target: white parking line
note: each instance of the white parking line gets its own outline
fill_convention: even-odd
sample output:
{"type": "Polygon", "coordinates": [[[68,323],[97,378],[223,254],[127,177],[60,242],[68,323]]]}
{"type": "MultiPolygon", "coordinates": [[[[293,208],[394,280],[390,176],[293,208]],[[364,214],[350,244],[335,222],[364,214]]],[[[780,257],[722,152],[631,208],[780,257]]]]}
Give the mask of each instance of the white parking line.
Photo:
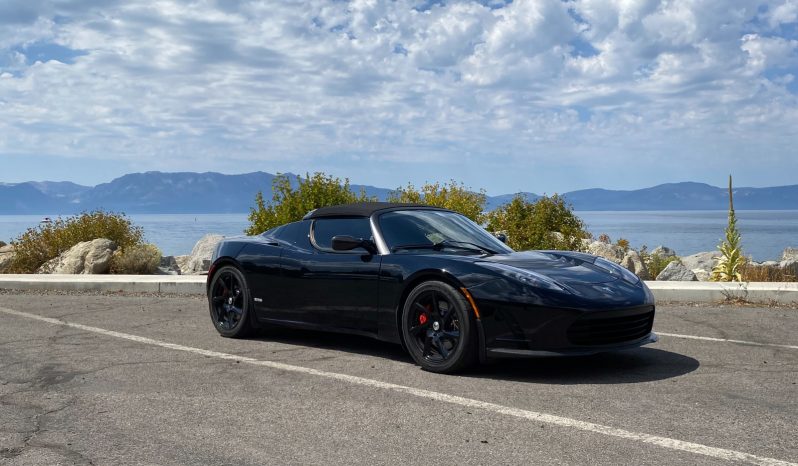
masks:
{"type": "Polygon", "coordinates": [[[327,378],[357,385],[393,391],[418,397],[486,411],[548,424],[650,444],[665,448],[693,453],[730,461],[740,461],[760,465],[783,465],[798,466],[798,464],[776,459],[664,437],[640,433],[565,417],[516,408],[453,395],[365,378],[282,363],[213,351],[170,343],[135,335],[94,327],[0,307],[0,312],[7,314],[31,319],[149,345],[221,359],[238,361],[258,366],[327,378]]]}
{"type": "Polygon", "coordinates": [[[739,340],[708,337],[689,335],[665,333],[664,332],[656,331],[656,335],[678,338],[690,339],[708,341],[717,342],[732,343],[752,346],[767,347],[790,349],[798,349],[798,346],[792,345],[775,344],[754,342],[739,340]]]}

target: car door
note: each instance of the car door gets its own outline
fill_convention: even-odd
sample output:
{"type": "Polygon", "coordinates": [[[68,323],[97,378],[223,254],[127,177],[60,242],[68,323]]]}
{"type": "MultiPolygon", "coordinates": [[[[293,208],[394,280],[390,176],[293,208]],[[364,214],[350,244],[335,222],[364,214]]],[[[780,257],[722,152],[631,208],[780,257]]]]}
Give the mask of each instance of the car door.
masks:
{"type": "MultiPolygon", "coordinates": [[[[246,252],[245,258],[249,267],[248,271],[251,277],[250,286],[252,292],[255,310],[259,318],[293,322],[301,322],[307,320],[307,316],[302,315],[303,308],[294,305],[296,299],[302,295],[301,290],[295,291],[290,288],[293,276],[286,273],[286,260],[293,268],[300,262],[302,256],[313,255],[314,251],[309,238],[311,221],[303,220],[278,227],[264,242],[265,244],[246,252]]],[[[294,279],[294,286],[298,285],[294,279]]]]}
{"type": "Polygon", "coordinates": [[[369,218],[320,218],[312,221],[310,236],[311,250],[285,249],[282,256],[283,276],[281,280],[286,300],[282,313],[321,327],[371,333],[376,333],[376,309],[378,305],[378,283],[380,256],[371,254],[363,248],[347,251],[333,251],[331,238],[338,235],[347,235],[359,238],[370,239],[372,235],[369,218]]]}

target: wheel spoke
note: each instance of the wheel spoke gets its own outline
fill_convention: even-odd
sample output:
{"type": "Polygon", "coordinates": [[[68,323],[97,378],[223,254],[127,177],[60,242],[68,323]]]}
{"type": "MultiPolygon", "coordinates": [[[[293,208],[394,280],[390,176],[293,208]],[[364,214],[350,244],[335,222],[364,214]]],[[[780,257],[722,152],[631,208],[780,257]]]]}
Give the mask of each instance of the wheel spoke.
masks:
{"type": "Polygon", "coordinates": [[[416,307],[419,312],[426,313],[428,312],[426,308],[418,302],[416,302],[414,303],[414,307],[416,307]]]}
{"type": "Polygon", "coordinates": [[[454,308],[450,306],[445,316],[443,316],[442,320],[442,324],[445,324],[451,322],[452,318],[456,316],[457,312],[454,308]]]}
{"type": "Polygon", "coordinates": [[[460,337],[460,332],[455,330],[456,331],[445,331],[441,332],[440,337],[443,338],[448,339],[448,340],[453,342],[453,344],[456,344],[460,337]]]}
{"type": "Polygon", "coordinates": [[[230,306],[229,309],[229,313],[236,314],[234,315],[240,316],[243,314],[243,310],[242,309],[235,306],[230,306]]]}
{"type": "Polygon", "coordinates": [[[441,314],[440,309],[438,304],[437,295],[435,291],[432,291],[431,296],[432,294],[432,299],[433,311],[436,316],[441,316],[441,314]]]}
{"type": "Polygon", "coordinates": [[[225,300],[223,296],[215,296],[214,298],[213,296],[213,301],[215,304],[219,304],[224,302],[225,300]]]}
{"type": "Polygon", "coordinates": [[[449,351],[448,351],[438,335],[434,335],[432,339],[433,344],[436,348],[443,359],[447,359],[449,355],[449,351]]]}
{"type": "Polygon", "coordinates": [[[429,320],[427,323],[421,324],[417,326],[411,327],[409,331],[411,335],[416,336],[424,330],[426,330],[429,326],[429,320]]]}
{"type": "Polygon", "coordinates": [[[432,337],[430,333],[429,332],[424,340],[424,345],[422,353],[423,358],[431,355],[431,351],[432,337]]]}

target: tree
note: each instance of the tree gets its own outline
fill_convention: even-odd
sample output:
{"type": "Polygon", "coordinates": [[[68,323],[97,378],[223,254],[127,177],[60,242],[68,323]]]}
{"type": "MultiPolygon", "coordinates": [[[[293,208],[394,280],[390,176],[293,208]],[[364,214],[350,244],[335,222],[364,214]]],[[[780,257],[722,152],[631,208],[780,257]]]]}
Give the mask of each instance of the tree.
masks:
{"type": "Polygon", "coordinates": [[[485,219],[484,212],[486,201],[486,195],[483,189],[478,192],[471,191],[461,183],[451,180],[446,184],[441,185],[438,181],[433,184],[427,183],[418,190],[410,183],[405,187],[400,187],[390,193],[388,198],[389,202],[420,203],[443,208],[458,212],[476,222],[481,224],[485,219]]]}
{"type": "Polygon", "coordinates": [[[534,202],[529,202],[524,195],[519,193],[510,202],[488,214],[488,229],[495,232],[503,232],[507,234],[509,246],[517,250],[540,249],[583,250],[581,239],[590,237],[582,220],[573,213],[572,206],[566,203],[564,198],[556,194],[550,197],[545,195],[534,202]]]}
{"type": "Polygon", "coordinates": [[[348,178],[342,180],[320,172],[316,172],[311,176],[306,173],[304,179],[300,176],[296,176],[297,188],[293,187],[289,175],[278,174],[273,181],[272,190],[272,202],[267,205],[264,199],[262,191],[258,192],[255,199],[255,207],[250,209],[249,219],[250,225],[244,232],[249,235],[256,235],[275,227],[302,219],[309,211],[325,206],[350,203],[362,201],[373,201],[377,199],[367,197],[364,190],[357,194],[351,190],[348,178]]]}
{"type": "Polygon", "coordinates": [[[729,195],[729,206],[728,223],[725,233],[725,239],[718,247],[721,253],[717,263],[714,268],[710,277],[712,281],[742,281],[742,277],[741,273],[746,261],[742,253],[741,240],[741,236],[736,227],[736,217],[733,205],[732,178],[730,174],[728,191],[729,195]]]}

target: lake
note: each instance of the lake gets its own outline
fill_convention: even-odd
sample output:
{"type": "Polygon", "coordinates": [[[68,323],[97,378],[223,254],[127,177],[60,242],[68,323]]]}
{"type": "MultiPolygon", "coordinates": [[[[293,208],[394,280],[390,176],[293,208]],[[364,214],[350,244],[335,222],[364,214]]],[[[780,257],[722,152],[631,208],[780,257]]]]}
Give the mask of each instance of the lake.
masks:
{"type": "MultiPolygon", "coordinates": [[[[727,211],[647,211],[643,212],[597,211],[582,211],[577,213],[596,237],[603,233],[608,234],[613,241],[625,237],[635,249],[646,244],[650,249],[663,244],[673,249],[680,255],[688,255],[698,252],[714,250],[722,238],[727,221],[727,211]]],[[[135,224],[144,228],[146,240],[159,246],[165,255],[175,255],[188,254],[197,240],[207,233],[216,233],[228,236],[241,234],[248,225],[247,214],[141,214],[129,216],[135,224]]],[[[798,210],[784,211],[737,211],[738,227],[742,235],[744,253],[759,261],[779,259],[785,247],[798,247],[798,210]]],[[[0,215],[0,239],[7,242],[30,227],[35,227],[44,216],[38,215],[0,215]]]]}

